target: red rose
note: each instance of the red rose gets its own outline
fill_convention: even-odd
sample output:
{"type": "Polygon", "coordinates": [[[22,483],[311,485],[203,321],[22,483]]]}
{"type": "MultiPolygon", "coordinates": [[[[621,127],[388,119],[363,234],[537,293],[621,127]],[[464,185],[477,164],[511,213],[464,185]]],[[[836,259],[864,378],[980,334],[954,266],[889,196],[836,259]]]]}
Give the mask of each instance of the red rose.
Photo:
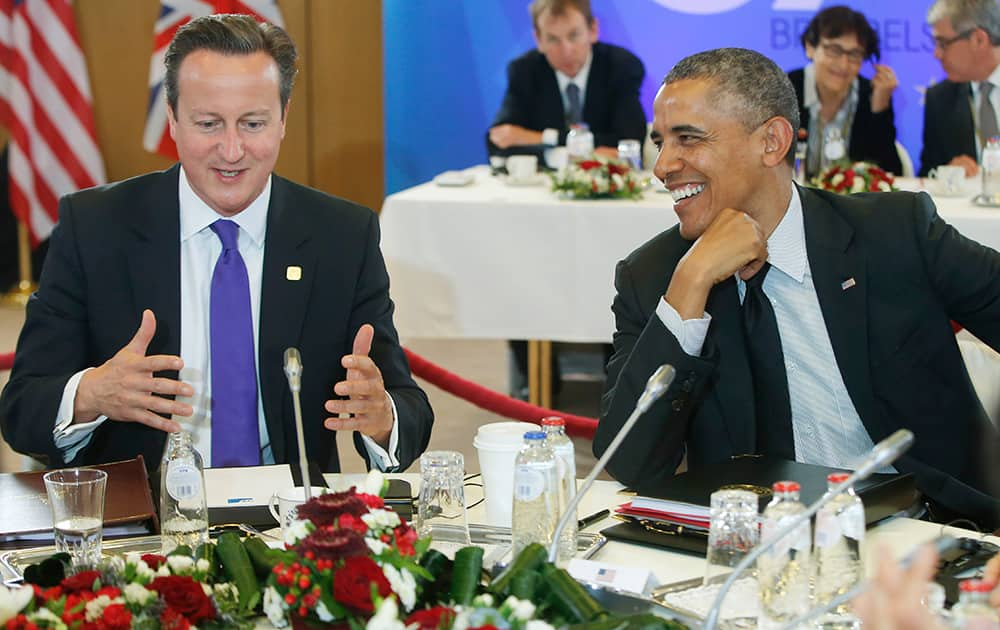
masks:
{"type": "Polygon", "coordinates": [[[166,562],[166,557],[158,554],[142,554],[141,559],[155,572],[162,564],[166,562]]]}
{"type": "Polygon", "coordinates": [[[50,601],[59,599],[63,595],[62,586],[57,586],[51,587],[47,589],[42,589],[36,585],[34,585],[36,598],[40,598],[45,601],[50,601]]]}
{"type": "Polygon", "coordinates": [[[163,612],[160,616],[161,630],[188,630],[191,625],[187,619],[181,614],[173,609],[168,607],[163,612]]]}
{"type": "Polygon", "coordinates": [[[608,164],[608,168],[609,174],[614,175],[614,174],[625,175],[630,169],[629,165],[625,165],[617,164],[612,162],[608,164]]]}
{"type": "Polygon", "coordinates": [[[578,167],[584,171],[588,171],[596,168],[600,168],[601,162],[597,160],[584,160],[578,163],[578,167]]]}
{"type": "Polygon", "coordinates": [[[494,625],[490,624],[487,624],[473,628],[469,628],[468,630],[498,630],[494,625]]]}
{"type": "Polygon", "coordinates": [[[4,627],[7,630],[37,630],[38,626],[34,622],[29,622],[25,614],[22,613],[8,620],[4,627]]]}
{"type": "Polygon", "coordinates": [[[417,630],[442,630],[450,628],[457,614],[450,608],[443,606],[439,606],[433,608],[415,611],[410,616],[405,619],[404,624],[408,627],[413,624],[417,624],[417,630]]]}
{"type": "Polygon", "coordinates": [[[352,488],[345,492],[324,494],[313,498],[298,507],[297,512],[299,519],[310,520],[318,527],[334,524],[341,514],[349,514],[359,517],[369,511],[367,505],[356,493],[356,489],[352,488]]]}
{"type": "Polygon", "coordinates": [[[68,577],[62,580],[61,585],[65,592],[72,593],[83,591],[88,591],[92,589],[95,581],[101,577],[99,571],[85,571],[68,577]]]}
{"type": "Polygon", "coordinates": [[[368,528],[363,520],[350,514],[341,514],[337,520],[337,525],[339,529],[355,531],[363,535],[367,532],[368,528]]]}
{"type": "Polygon", "coordinates": [[[188,576],[178,576],[173,575],[157,577],[151,582],[148,588],[159,593],[169,608],[173,609],[182,615],[193,624],[197,624],[204,620],[214,619],[216,616],[214,607],[211,601],[205,594],[200,583],[188,576]]]}
{"type": "Polygon", "coordinates": [[[384,500],[380,496],[362,493],[358,493],[357,495],[366,505],[370,509],[380,509],[384,507],[384,500]]]}
{"type": "Polygon", "coordinates": [[[124,604],[111,604],[104,609],[102,617],[98,622],[98,627],[104,630],[124,630],[130,628],[132,616],[130,611],[126,608],[124,604]]]}
{"type": "Polygon", "coordinates": [[[401,555],[406,556],[412,556],[416,554],[414,545],[417,540],[417,534],[415,530],[405,523],[404,523],[394,529],[395,541],[395,545],[401,555]]]}
{"type": "Polygon", "coordinates": [[[109,599],[113,599],[121,595],[121,591],[119,588],[112,586],[105,586],[96,592],[96,595],[99,597],[105,595],[109,597],[109,599]]]}
{"type": "Polygon", "coordinates": [[[374,613],[374,608],[371,591],[374,584],[379,596],[384,598],[391,593],[391,588],[380,567],[367,556],[354,556],[346,559],[343,567],[336,571],[333,578],[333,593],[335,600],[363,613],[374,613]]]}

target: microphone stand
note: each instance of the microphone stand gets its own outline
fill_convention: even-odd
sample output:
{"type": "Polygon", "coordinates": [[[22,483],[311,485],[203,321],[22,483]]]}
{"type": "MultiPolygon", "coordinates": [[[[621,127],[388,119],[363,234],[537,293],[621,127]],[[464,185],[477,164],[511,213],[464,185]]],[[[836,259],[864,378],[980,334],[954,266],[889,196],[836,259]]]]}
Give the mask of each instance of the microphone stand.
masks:
{"type": "Polygon", "coordinates": [[[774,547],[777,542],[793,532],[804,522],[810,518],[833,498],[853,487],[855,483],[868,477],[876,470],[889,464],[910,447],[914,438],[913,433],[905,429],[900,429],[874,447],[871,455],[845,481],[826,492],[803,512],[791,519],[766,542],[757,546],[737,564],[724,582],[706,616],[703,626],[703,630],[714,630],[717,624],[723,601],[734,583],[751,564],[766,551],[774,547]]]}
{"type": "Polygon", "coordinates": [[[300,354],[297,348],[291,347],[284,352],[284,369],[292,396],[296,435],[298,445],[299,465],[301,471],[304,489],[304,500],[308,501],[311,497],[312,489],[308,461],[306,453],[300,401],[301,379],[303,368],[300,354]]]}
{"type": "Polygon", "coordinates": [[[584,480],[574,497],[566,507],[553,532],[553,539],[549,549],[548,560],[554,564],[558,551],[558,543],[562,532],[571,520],[575,519],[576,511],[581,499],[593,484],[596,478],[605,468],[609,460],[616,452],[624,439],[638,420],[649,408],[658,399],[666,392],[676,376],[676,370],[668,364],[662,364],[648,380],[644,390],[631,414],[589,474],[584,480]]]}

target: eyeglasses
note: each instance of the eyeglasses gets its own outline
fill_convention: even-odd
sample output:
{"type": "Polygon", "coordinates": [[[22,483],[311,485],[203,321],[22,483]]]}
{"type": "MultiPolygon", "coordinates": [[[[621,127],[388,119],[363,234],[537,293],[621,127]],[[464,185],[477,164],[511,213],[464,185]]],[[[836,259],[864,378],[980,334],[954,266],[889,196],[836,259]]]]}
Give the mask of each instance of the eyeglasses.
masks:
{"type": "Polygon", "coordinates": [[[933,39],[935,47],[943,51],[953,44],[961,40],[969,38],[968,37],[977,29],[973,28],[961,32],[954,36],[949,38],[935,37],[933,39]]]}
{"type": "Polygon", "coordinates": [[[821,43],[820,47],[826,55],[833,59],[839,59],[846,56],[849,62],[856,64],[862,63],[867,56],[865,50],[856,48],[848,50],[837,44],[827,43],[821,43]]]}

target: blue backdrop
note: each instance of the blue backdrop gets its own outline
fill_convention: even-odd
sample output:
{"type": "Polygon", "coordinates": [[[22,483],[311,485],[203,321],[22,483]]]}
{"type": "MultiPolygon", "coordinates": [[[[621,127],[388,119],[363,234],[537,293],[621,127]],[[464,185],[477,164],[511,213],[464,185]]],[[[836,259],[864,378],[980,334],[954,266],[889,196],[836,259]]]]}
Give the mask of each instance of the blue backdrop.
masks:
{"type": "MultiPolygon", "coordinates": [[[[501,101],[506,82],[505,71],[507,62],[535,45],[526,0],[383,0],[384,52],[386,193],[391,193],[428,180],[439,172],[486,162],[485,133],[501,101]]],[[[647,73],[640,98],[650,119],[652,101],[660,81],[674,63],[688,54],[721,46],[747,47],[767,54],[788,71],[807,63],[798,38],[813,14],[823,7],[843,3],[865,13],[881,35],[882,62],[892,66],[901,82],[894,95],[897,133],[918,167],[922,128],[923,92],[926,86],[945,77],[933,54],[933,43],[924,17],[931,0],[649,0],[591,0],[599,24],[601,40],[629,48],[643,60],[647,73]]],[[[861,73],[871,77],[872,65],[866,62],[861,73]]]]}

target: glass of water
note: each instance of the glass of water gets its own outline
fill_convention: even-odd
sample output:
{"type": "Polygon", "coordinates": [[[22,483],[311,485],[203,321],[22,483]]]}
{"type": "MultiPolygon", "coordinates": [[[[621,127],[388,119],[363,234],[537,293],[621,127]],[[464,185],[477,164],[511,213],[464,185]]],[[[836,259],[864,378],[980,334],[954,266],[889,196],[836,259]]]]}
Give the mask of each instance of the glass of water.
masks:
{"type": "Polygon", "coordinates": [[[635,171],[642,171],[642,147],[640,141],[633,139],[625,139],[619,141],[617,146],[619,159],[623,160],[628,162],[635,171]]]}
{"type": "Polygon", "coordinates": [[[456,543],[460,545],[470,545],[470,540],[463,489],[464,459],[462,453],[451,451],[429,451],[420,456],[421,482],[416,522],[417,531],[421,537],[430,536],[435,543],[456,543]]]}
{"type": "Polygon", "coordinates": [[[760,535],[758,511],[758,496],[749,490],[723,489],[712,493],[710,499],[710,521],[706,570],[704,586],[723,582],[735,566],[758,544],[760,535]]]}
{"type": "Polygon", "coordinates": [[[58,552],[65,552],[70,555],[73,568],[78,570],[95,568],[101,559],[102,530],[107,473],[101,470],[85,468],[69,468],[46,473],[43,478],[53,518],[55,546],[58,552]]]}

